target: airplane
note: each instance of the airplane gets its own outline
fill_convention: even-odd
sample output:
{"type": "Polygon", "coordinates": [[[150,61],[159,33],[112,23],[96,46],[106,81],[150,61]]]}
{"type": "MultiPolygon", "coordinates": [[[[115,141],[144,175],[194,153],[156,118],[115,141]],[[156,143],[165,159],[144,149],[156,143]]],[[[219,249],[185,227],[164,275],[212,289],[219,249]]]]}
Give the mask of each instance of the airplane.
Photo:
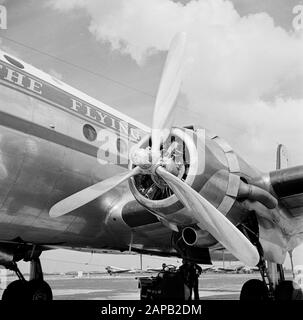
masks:
{"type": "Polygon", "coordinates": [[[0,53],[0,264],[16,273],[19,279],[8,285],[2,296],[2,300],[52,300],[52,291],[44,278],[39,256],[46,250],[62,248],[84,251],[107,252],[127,252],[181,258],[201,264],[210,264],[213,248],[224,248],[245,265],[260,268],[261,279],[248,280],[242,287],[240,300],[299,299],[303,293],[294,290],[292,282],[285,280],[282,266],[288,253],[303,242],[303,166],[280,168],[264,173],[244,161],[224,139],[196,124],[179,127],[172,126],[172,115],[181,84],[187,34],[179,33],[173,39],[167,56],[156,99],[152,124],[150,128],[15,57],[4,52],[0,53]],[[29,281],[24,278],[17,265],[20,260],[30,262],[29,281]]]}
{"type": "Polygon", "coordinates": [[[216,266],[213,266],[209,267],[210,268],[204,270],[204,269],[202,270],[206,272],[217,273],[222,273],[234,271],[234,270],[229,269],[221,267],[216,266]]]}
{"type": "Polygon", "coordinates": [[[111,275],[114,274],[127,273],[132,271],[132,269],[125,269],[112,266],[108,266],[105,268],[107,272],[111,275]]]}
{"type": "Polygon", "coordinates": [[[259,268],[255,267],[250,267],[242,265],[235,265],[237,266],[223,267],[219,267],[215,266],[209,269],[211,271],[221,273],[243,273],[247,274],[252,273],[255,271],[259,271],[259,268]]]}
{"type": "Polygon", "coordinates": [[[228,267],[230,268],[222,267],[217,267],[217,271],[218,270],[224,273],[237,273],[241,270],[242,270],[244,266],[237,266],[233,267],[228,267]]]}
{"type": "Polygon", "coordinates": [[[111,275],[113,274],[128,273],[134,274],[135,273],[153,273],[162,271],[162,268],[149,268],[145,269],[133,268],[129,269],[112,266],[108,266],[104,269],[111,275]]]}

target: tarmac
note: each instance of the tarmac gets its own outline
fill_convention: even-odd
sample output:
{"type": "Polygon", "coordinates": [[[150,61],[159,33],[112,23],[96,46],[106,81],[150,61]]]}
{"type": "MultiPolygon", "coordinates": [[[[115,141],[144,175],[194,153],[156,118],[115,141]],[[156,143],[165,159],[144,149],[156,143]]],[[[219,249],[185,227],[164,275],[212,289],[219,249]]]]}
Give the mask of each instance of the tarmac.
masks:
{"type": "MultiPolygon", "coordinates": [[[[140,300],[140,290],[138,287],[138,277],[145,276],[155,276],[155,274],[120,274],[118,275],[102,275],[78,278],[65,276],[46,276],[45,279],[49,284],[53,291],[53,296],[54,300],[140,300]]],[[[201,300],[238,300],[239,298],[242,285],[248,280],[254,278],[260,279],[259,273],[249,274],[206,273],[201,275],[199,282],[199,292],[201,300]]],[[[0,289],[0,297],[4,291],[0,289]]],[[[9,281],[15,280],[11,278],[9,281]]]]}

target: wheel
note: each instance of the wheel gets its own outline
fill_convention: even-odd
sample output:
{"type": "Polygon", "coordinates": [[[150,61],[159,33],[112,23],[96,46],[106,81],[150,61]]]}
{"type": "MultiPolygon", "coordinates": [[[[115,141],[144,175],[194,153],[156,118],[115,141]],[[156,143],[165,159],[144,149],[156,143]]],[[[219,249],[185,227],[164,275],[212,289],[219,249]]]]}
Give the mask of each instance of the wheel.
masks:
{"type": "Polygon", "coordinates": [[[256,300],[263,301],[268,300],[268,290],[266,286],[263,282],[263,281],[256,279],[249,279],[243,286],[241,290],[240,296],[240,300],[256,300]]]}
{"type": "Polygon", "coordinates": [[[2,296],[2,300],[5,301],[25,300],[28,300],[28,282],[26,281],[20,280],[16,280],[12,282],[11,282],[4,291],[2,296]]]}
{"type": "Polygon", "coordinates": [[[49,285],[45,281],[41,280],[32,280],[28,282],[28,295],[30,300],[40,300],[49,301],[53,299],[52,291],[49,285]]]}
{"type": "Polygon", "coordinates": [[[303,293],[301,287],[295,282],[291,280],[285,280],[287,281],[283,281],[278,284],[275,290],[275,299],[278,300],[303,300],[303,293]]]}

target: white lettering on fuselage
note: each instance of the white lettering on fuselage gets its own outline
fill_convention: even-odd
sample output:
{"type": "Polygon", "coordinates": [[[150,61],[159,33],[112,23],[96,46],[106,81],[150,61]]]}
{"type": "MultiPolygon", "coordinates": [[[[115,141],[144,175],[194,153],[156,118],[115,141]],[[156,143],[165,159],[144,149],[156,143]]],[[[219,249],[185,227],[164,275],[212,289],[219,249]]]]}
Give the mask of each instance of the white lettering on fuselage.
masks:
{"type": "Polygon", "coordinates": [[[13,70],[8,68],[7,70],[7,74],[4,79],[5,79],[20,86],[24,87],[23,83],[24,77],[24,75],[17,72],[13,70]]]}
{"type": "Polygon", "coordinates": [[[96,110],[96,112],[100,117],[101,122],[104,124],[105,124],[105,119],[109,117],[108,116],[104,114],[103,114],[99,111],[96,110]]]}
{"type": "Polygon", "coordinates": [[[119,132],[119,133],[128,137],[132,140],[138,141],[141,137],[139,132],[136,128],[130,127],[128,123],[115,117],[105,113],[92,107],[91,106],[71,97],[72,105],[71,103],[70,109],[71,109],[79,114],[81,114],[102,124],[109,128],[111,128],[119,132]]]}
{"type": "Polygon", "coordinates": [[[28,76],[26,77],[21,73],[19,73],[19,72],[9,68],[10,67],[3,68],[3,65],[0,65],[1,70],[7,70],[7,72],[5,76],[4,75],[4,79],[10,82],[23,88],[29,89],[35,93],[42,94],[42,90],[41,90],[43,85],[42,83],[28,76]]]}
{"type": "Polygon", "coordinates": [[[42,87],[42,83],[39,82],[31,78],[29,78],[30,82],[30,84],[28,88],[30,90],[36,93],[41,94],[42,94],[42,90],[41,92],[42,87]]]}
{"type": "Polygon", "coordinates": [[[75,99],[70,99],[72,100],[72,104],[71,109],[77,112],[79,112],[79,109],[82,105],[79,101],[75,99]]]}

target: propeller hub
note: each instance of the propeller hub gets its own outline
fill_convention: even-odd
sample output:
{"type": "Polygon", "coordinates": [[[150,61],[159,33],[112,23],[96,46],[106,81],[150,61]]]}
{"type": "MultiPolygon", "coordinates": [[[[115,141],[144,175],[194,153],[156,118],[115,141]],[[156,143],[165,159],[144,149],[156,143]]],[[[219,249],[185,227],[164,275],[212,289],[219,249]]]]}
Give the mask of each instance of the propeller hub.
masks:
{"type": "Polygon", "coordinates": [[[165,168],[169,173],[173,174],[173,175],[181,178],[183,175],[185,170],[184,166],[178,165],[175,162],[172,158],[166,158],[161,158],[156,165],[152,165],[150,169],[151,179],[156,183],[158,187],[163,188],[164,188],[168,187],[167,183],[161,178],[157,172],[157,168],[161,167],[165,168]]]}
{"type": "Polygon", "coordinates": [[[152,163],[155,158],[153,156],[152,149],[149,147],[144,148],[139,148],[134,150],[131,156],[132,161],[134,165],[140,167],[144,172],[144,174],[149,174],[154,182],[159,186],[157,187],[163,188],[167,187],[167,183],[157,174],[157,168],[160,166],[166,169],[170,173],[176,176],[180,176],[181,172],[181,178],[184,173],[184,166],[177,164],[174,159],[170,156],[157,157],[156,163],[152,163]],[[183,166],[183,171],[182,169],[183,166]]]}
{"type": "Polygon", "coordinates": [[[146,170],[150,169],[152,165],[152,160],[151,149],[152,148],[148,147],[144,149],[143,148],[139,148],[134,150],[131,155],[131,159],[134,165],[137,166],[138,166],[144,170],[146,170]]]}

